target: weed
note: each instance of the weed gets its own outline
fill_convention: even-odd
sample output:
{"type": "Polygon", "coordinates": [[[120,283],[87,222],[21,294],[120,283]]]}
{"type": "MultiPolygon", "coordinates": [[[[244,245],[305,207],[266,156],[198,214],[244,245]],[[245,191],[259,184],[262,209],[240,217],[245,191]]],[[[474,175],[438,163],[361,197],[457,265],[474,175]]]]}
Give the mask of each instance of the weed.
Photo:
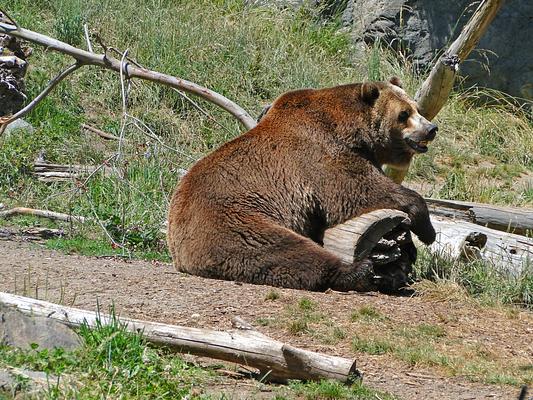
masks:
{"type": "Polygon", "coordinates": [[[423,249],[419,252],[417,261],[414,268],[420,278],[441,282],[448,282],[452,284],[447,286],[441,284],[437,285],[423,285],[417,286],[429,296],[451,296],[455,298],[459,297],[464,301],[466,293],[489,305],[504,304],[514,304],[530,308],[533,304],[533,274],[531,273],[532,265],[527,263],[523,267],[521,272],[517,274],[511,274],[503,272],[494,266],[483,260],[463,261],[453,260],[430,253],[423,249]]]}
{"type": "Polygon", "coordinates": [[[393,352],[395,348],[393,344],[389,341],[384,339],[364,338],[359,336],[355,336],[352,341],[352,347],[354,351],[366,353],[373,355],[379,355],[393,352]]]}
{"type": "Polygon", "coordinates": [[[381,314],[377,309],[371,306],[362,306],[357,310],[353,312],[350,317],[351,321],[366,320],[366,321],[379,320],[384,320],[387,318],[381,314]]]}
{"type": "Polygon", "coordinates": [[[305,384],[300,382],[292,382],[289,387],[298,395],[303,396],[307,399],[311,400],[318,399],[350,399],[367,400],[379,398],[385,400],[392,400],[394,397],[386,393],[373,390],[367,387],[360,382],[357,382],[349,386],[343,384],[336,381],[325,380],[318,382],[310,382],[305,384]]]}
{"type": "Polygon", "coordinates": [[[310,299],[306,297],[302,297],[304,298],[301,298],[298,304],[299,309],[303,311],[313,311],[316,307],[316,303],[310,299]]]}
{"type": "Polygon", "coordinates": [[[296,335],[309,332],[309,328],[308,321],[305,317],[301,317],[296,319],[289,322],[288,326],[288,330],[291,334],[296,335]]]}
{"type": "Polygon", "coordinates": [[[265,299],[266,300],[276,300],[280,298],[280,295],[278,291],[272,289],[266,294],[265,299]]]}

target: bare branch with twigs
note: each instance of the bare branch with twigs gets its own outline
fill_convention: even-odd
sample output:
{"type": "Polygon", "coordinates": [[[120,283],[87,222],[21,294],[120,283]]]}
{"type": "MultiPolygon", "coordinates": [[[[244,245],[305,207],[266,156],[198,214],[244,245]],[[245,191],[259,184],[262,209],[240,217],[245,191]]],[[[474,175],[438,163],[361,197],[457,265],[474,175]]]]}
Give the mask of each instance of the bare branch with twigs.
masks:
{"type": "Polygon", "coordinates": [[[122,61],[112,57],[107,53],[108,48],[104,46],[106,53],[99,54],[77,48],[68,44],[45,35],[34,32],[4,21],[0,21],[0,33],[6,34],[20,39],[29,41],[72,57],[77,61],[76,65],[94,65],[120,73],[122,71],[129,79],[133,78],[137,78],[161,84],[187,92],[198,96],[220,107],[229,113],[241,123],[245,128],[250,129],[256,125],[256,121],[240,106],[222,95],[207,88],[186,80],[144,68],[126,59],[122,61]]]}

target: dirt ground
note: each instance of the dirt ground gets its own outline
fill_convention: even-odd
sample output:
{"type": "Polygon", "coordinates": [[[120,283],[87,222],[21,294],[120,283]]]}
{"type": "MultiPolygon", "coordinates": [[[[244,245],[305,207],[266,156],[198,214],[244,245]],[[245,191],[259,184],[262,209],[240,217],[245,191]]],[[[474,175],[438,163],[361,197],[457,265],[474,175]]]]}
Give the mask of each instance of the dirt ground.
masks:
{"type": "MultiPolygon", "coordinates": [[[[371,305],[394,324],[405,326],[416,323],[445,323],[446,334],[460,341],[478,342],[495,354],[507,354],[511,357],[518,357],[530,364],[533,357],[533,314],[521,310],[511,318],[505,310],[481,308],[470,302],[433,300],[423,296],[410,298],[373,294],[314,293],[285,289],[275,289],[280,298],[268,300],[271,287],[203,279],[175,272],[170,264],[68,255],[45,249],[40,245],[17,241],[0,241],[0,290],[91,310],[95,310],[98,300],[105,310],[112,302],[120,315],[135,318],[196,327],[223,329],[231,328],[231,317],[238,316],[251,323],[261,332],[271,337],[303,348],[357,359],[358,367],[364,374],[364,381],[368,386],[394,394],[403,399],[517,399],[519,388],[505,385],[499,386],[471,382],[466,377],[448,376],[442,371],[409,366],[389,355],[371,355],[353,352],[349,340],[355,333],[349,317],[354,310],[365,305],[371,305]],[[286,319],[291,307],[304,297],[316,302],[317,307],[348,334],[334,345],[326,345],[315,337],[295,334],[277,324],[264,325],[257,321],[273,321],[286,319]]],[[[234,385],[252,385],[248,380],[234,385]]],[[[251,397],[268,397],[268,392],[262,392],[260,396],[251,397]]]]}

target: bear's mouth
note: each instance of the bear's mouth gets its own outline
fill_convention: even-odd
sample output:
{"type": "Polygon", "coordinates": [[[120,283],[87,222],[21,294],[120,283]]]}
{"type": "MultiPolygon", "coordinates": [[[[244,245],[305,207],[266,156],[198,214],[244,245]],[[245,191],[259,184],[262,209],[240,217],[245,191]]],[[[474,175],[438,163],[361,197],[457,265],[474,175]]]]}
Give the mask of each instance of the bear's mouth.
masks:
{"type": "Polygon", "coordinates": [[[405,138],[406,143],[413,149],[417,152],[420,153],[424,153],[428,151],[428,145],[429,141],[425,140],[421,141],[415,141],[409,138],[405,138]]]}

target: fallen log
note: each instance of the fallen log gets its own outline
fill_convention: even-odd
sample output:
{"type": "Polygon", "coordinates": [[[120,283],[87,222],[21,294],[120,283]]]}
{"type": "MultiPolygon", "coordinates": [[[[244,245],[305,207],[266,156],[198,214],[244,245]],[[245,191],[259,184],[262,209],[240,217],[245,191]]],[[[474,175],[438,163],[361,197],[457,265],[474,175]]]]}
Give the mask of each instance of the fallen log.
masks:
{"type": "MultiPolygon", "coordinates": [[[[431,215],[431,220],[437,232],[436,241],[428,248],[431,253],[447,258],[468,260],[477,259],[485,260],[501,271],[515,275],[521,274],[528,265],[533,263],[533,239],[520,235],[498,231],[457,217],[448,213],[445,217],[438,215],[431,215]]],[[[373,261],[375,266],[388,266],[389,273],[395,273],[389,268],[402,268],[406,274],[410,271],[409,259],[405,257],[412,236],[402,238],[401,234],[407,232],[409,220],[405,214],[397,210],[377,210],[353,219],[327,230],[324,236],[324,247],[347,263],[352,263],[354,259],[368,257],[373,261]]],[[[421,242],[415,241],[418,247],[424,246],[421,242]]],[[[493,207],[487,205],[485,209],[489,210],[493,207]]]]}
{"type": "Polygon", "coordinates": [[[409,220],[406,214],[398,210],[383,209],[376,210],[347,221],[327,230],[324,235],[324,248],[335,254],[346,263],[351,264],[355,260],[367,257],[383,237],[401,224],[409,225],[409,220]]]}
{"type": "Polygon", "coordinates": [[[324,248],[333,253],[347,264],[352,264],[354,260],[368,258],[372,261],[374,269],[373,282],[369,282],[370,288],[389,293],[398,293],[404,290],[412,280],[412,266],[416,259],[416,249],[413,244],[409,230],[410,221],[406,213],[396,210],[382,209],[367,213],[326,230],[324,236],[324,248]]]}
{"type": "MultiPolygon", "coordinates": [[[[125,318],[120,318],[121,322],[126,324],[126,329],[132,332],[142,333],[149,342],[181,352],[218,359],[245,365],[259,370],[261,379],[277,382],[285,382],[290,379],[312,380],[333,379],[343,382],[350,382],[360,377],[354,360],[317,353],[297,348],[269,338],[257,332],[248,330],[240,331],[219,331],[158,323],[125,318]]],[[[91,327],[95,327],[98,321],[105,323],[111,320],[111,316],[64,306],[30,298],[0,292],[0,304],[14,308],[24,314],[48,318],[75,329],[85,323],[91,327]]]]}
{"type": "Polygon", "coordinates": [[[437,239],[430,247],[431,252],[438,255],[455,259],[460,258],[477,258],[485,260],[501,271],[515,275],[520,275],[528,265],[533,265],[533,239],[510,233],[506,233],[481,226],[473,223],[436,216],[432,216],[431,220],[437,232],[437,239]]]}
{"type": "Polygon", "coordinates": [[[516,234],[521,235],[533,234],[533,209],[529,208],[504,207],[487,204],[449,200],[431,199],[425,199],[432,215],[462,220],[484,226],[493,229],[516,234]]]}

